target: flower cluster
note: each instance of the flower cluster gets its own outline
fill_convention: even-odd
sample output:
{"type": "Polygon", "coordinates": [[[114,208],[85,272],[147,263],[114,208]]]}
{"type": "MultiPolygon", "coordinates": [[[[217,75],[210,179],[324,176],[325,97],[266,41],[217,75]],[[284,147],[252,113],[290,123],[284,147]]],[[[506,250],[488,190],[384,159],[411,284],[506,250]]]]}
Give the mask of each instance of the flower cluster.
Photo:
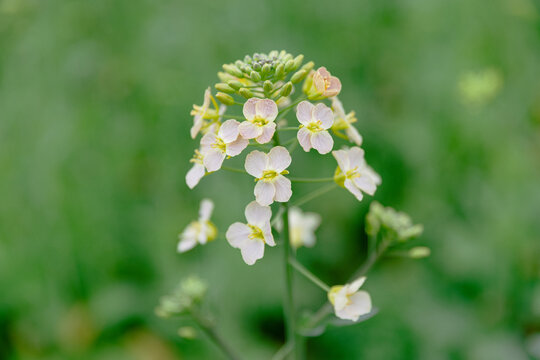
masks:
{"type": "MultiPolygon", "coordinates": [[[[254,54],[236,62],[223,65],[223,71],[218,73],[220,81],[214,85],[215,93],[209,88],[205,90],[202,106],[193,105],[193,123],[190,134],[193,139],[201,138],[191,161],[193,165],[186,175],[186,184],[193,190],[205,176],[223,169],[246,173],[254,178],[253,197],[244,210],[246,222],[236,222],[228,227],[224,237],[232,247],[238,249],[245,263],[251,266],[263,257],[266,246],[276,246],[273,231],[282,232],[283,246],[296,249],[302,246],[313,247],[316,241],[315,232],[322,222],[320,216],[313,213],[304,213],[299,207],[283,205],[276,211],[276,203],[289,203],[295,194],[294,183],[303,181],[288,174],[294,161],[291,155],[298,145],[305,153],[315,149],[314,156],[331,154],[337,165],[335,173],[323,178],[307,179],[313,182],[335,182],[333,188],[343,187],[360,202],[366,194],[373,196],[382,179],[366,162],[364,150],[360,148],[363,138],[353,124],[357,122],[355,112],[346,113],[338,96],[342,89],[341,81],[324,67],[315,68],[313,61],[303,64],[303,55],[294,57],[286,52],[271,51],[267,54],[254,54]],[[244,169],[225,167],[225,161],[245,154],[244,169]],[[286,137],[291,131],[295,135],[286,137]]],[[[367,292],[358,290],[366,278],[361,278],[349,284],[330,287],[323,285],[337,317],[354,321],[371,311],[371,298],[367,292]]],[[[210,220],[213,204],[210,200],[203,200],[198,220],[191,223],[180,235],[178,251],[184,252],[216,238],[217,230],[210,220]]],[[[408,229],[403,219],[390,223],[385,213],[380,211],[369,219],[372,232],[384,227],[395,230],[398,238],[409,236],[412,230],[408,229]]]]}

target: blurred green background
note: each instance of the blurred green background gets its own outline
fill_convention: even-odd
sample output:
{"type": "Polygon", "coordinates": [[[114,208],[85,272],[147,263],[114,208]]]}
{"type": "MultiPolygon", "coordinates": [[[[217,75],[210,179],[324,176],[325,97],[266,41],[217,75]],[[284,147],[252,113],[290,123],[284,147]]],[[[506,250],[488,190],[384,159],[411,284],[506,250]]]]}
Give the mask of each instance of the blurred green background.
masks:
{"type": "MultiPolygon", "coordinates": [[[[431,246],[432,256],[425,260],[384,259],[370,274],[366,286],[380,312],[373,319],[351,327],[330,328],[324,335],[308,340],[308,359],[529,359],[539,355],[540,311],[540,2],[535,0],[432,0],[280,1],[110,0],[74,1],[0,0],[0,359],[221,359],[221,353],[203,336],[191,341],[178,337],[177,330],[184,322],[158,319],[153,312],[160,296],[170,291],[185,275],[197,274],[210,283],[208,305],[225,337],[248,359],[269,359],[283,341],[281,262],[279,249],[268,249],[263,260],[249,268],[222,237],[229,223],[243,219],[243,208],[252,198],[252,179],[224,171],[204,179],[194,191],[189,191],[184,180],[195,143],[189,136],[191,105],[201,103],[204,89],[215,82],[221,65],[252,53],[283,49],[325,66],[343,81],[341,98],[347,110],[356,110],[368,160],[384,179],[374,199],[408,213],[426,229],[418,244],[431,246]],[[222,236],[215,242],[180,256],[175,251],[178,233],[195,217],[202,197],[212,198],[217,207],[213,218],[222,236]]],[[[299,260],[330,283],[343,282],[365,257],[364,219],[371,197],[360,203],[341,189],[305,205],[323,217],[316,248],[298,250],[299,260]]],[[[294,156],[305,161],[295,169],[304,176],[327,176],[335,171],[334,159],[296,151],[294,156]]],[[[299,306],[316,310],[325,300],[325,294],[302,278],[295,279],[299,306]]],[[[297,190],[304,194],[317,186],[297,190]]]]}

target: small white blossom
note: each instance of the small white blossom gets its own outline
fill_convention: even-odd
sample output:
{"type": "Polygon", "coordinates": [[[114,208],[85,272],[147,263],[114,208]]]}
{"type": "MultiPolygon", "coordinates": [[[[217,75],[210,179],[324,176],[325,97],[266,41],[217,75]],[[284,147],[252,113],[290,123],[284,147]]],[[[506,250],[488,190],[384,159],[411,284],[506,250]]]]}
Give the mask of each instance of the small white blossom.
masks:
{"type": "Polygon", "coordinates": [[[199,150],[195,150],[195,156],[189,161],[194,164],[191,168],[186,175],[186,183],[190,189],[193,189],[199,182],[205,174],[205,167],[203,163],[203,154],[199,150]]]}
{"type": "Polygon", "coordinates": [[[188,226],[179,236],[179,241],[177,249],[178,252],[185,252],[193,248],[197,243],[204,244],[209,241],[214,240],[217,234],[217,231],[215,227],[210,221],[210,217],[212,213],[214,205],[212,201],[208,199],[203,199],[200,208],[198,221],[191,222],[188,226]]]}
{"type": "Polygon", "coordinates": [[[275,246],[274,238],[272,234],[270,222],[272,214],[269,206],[261,206],[256,201],[252,201],[245,209],[245,216],[247,220],[247,224],[237,222],[231,225],[227,230],[226,237],[231,246],[240,249],[244,261],[249,265],[253,265],[256,261],[264,256],[264,250],[265,244],[271,246],[275,246]]]}
{"type": "Polygon", "coordinates": [[[278,108],[276,104],[273,100],[267,99],[250,98],[243,106],[243,114],[247,121],[240,123],[239,132],[244,139],[254,139],[261,144],[269,142],[273,137],[276,127],[274,120],[276,119],[278,112],[278,108]]]}
{"type": "Polygon", "coordinates": [[[334,123],[332,129],[336,134],[342,137],[344,136],[338,131],[345,130],[346,136],[349,141],[354,143],[359,146],[361,145],[363,140],[361,136],[358,131],[352,124],[357,121],[354,111],[345,114],[345,111],[341,102],[336,96],[331,99],[332,103],[332,108],[334,115],[334,123]]]}
{"type": "Polygon", "coordinates": [[[363,284],[367,278],[362,277],[352,283],[341,286],[333,286],[328,293],[329,300],[334,307],[334,310],[337,317],[347,320],[357,321],[360,316],[370,313],[372,309],[372,304],[370,295],[365,291],[359,291],[359,289],[363,284]]]}
{"type": "Polygon", "coordinates": [[[298,120],[302,125],[297,134],[298,140],[304,151],[308,152],[313,146],[320,154],[324,154],[328,153],[332,150],[334,142],[331,136],[327,130],[331,127],[334,121],[332,110],[328,107],[321,103],[314,105],[307,101],[303,101],[297,105],[297,111],[296,115],[298,120]]]}
{"type": "Polygon", "coordinates": [[[268,154],[256,150],[251,152],[246,158],[245,163],[245,168],[248,173],[256,178],[257,183],[254,190],[254,194],[257,202],[261,205],[271,205],[274,201],[281,202],[287,202],[290,198],[292,194],[291,185],[291,181],[284,176],[288,173],[287,169],[290,164],[292,159],[287,149],[281,146],[278,146],[271,149],[268,154]]]}
{"type": "Polygon", "coordinates": [[[293,207],[289,210],[289,218],[290,240],[291,244],[295,249],[301,246],[314,247],[316,239],[315,235],[315,231],[319,226],[321,222],[321,218],[319,214],[308,212],[302,212],[301,208],[293,207]]]}
{"type": "Polygon", "coordinates": [[[226,120],[221,126],[216,134],[212,132],[205,134],[201,140],[201,152],[203,155],[203,163],[208,172],[216,171],[220,169],[226,156],[235,156],[240,154],[248,145],[248,141],[239,136],[239,122],[235,120],[226,120]]]}
{"type": "Polygon", "coordinates": [[[363,197],[362,191],[372,196],[375,192],[377,186],[381,184],[381,178],[372,168],[368,166],[364,158],[364,151],[358,147],[353,147],[347,150],[337,150],[332,152],[338,164],[338,168],[335,175],[335,179],[338,184],[344,187],[352,193],[360,201],[363,197]]]}

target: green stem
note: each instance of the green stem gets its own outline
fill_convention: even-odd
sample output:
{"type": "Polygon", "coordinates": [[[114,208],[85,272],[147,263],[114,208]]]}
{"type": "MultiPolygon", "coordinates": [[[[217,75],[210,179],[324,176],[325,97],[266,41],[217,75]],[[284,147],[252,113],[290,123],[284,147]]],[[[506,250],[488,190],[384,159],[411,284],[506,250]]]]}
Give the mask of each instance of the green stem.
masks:
{"type": "Polygon", "coordinates": [[[272,360],[282,360],[286,358],[289,353],[293,350],[292,344],[288,343],[288,342],[284,344],[272,358],[272,360]]]}
{"type": "Polygon", "coordinates": [[[217,347],[219,347],[227,358],[231,360],[238,360],[240,359],[229,346],[224,341],[214,328],[210,322],[195,311],[192,311],[190,314],[199,327],[217,347]]]}
{"type": "Polygon", "coordinates": [[[307,99],[307,97],[305,96],[300,96],[297,100],[286,107],[280,110],[277,117],[276,121],[282,118],[293,108],[301,102],[307,99]]]}
{"type": "Polygon", "coordinates": [[[248,174],[247,173],[246,171],[242,169],[235,168],[223,166],[222,165],[221,169],[232,172],[248,174]]]}
{"type": "Polygon", "coordinates": [[[294,258],[290,257],[289,259],[289,263],[300,273],[305,277],[311,281],[316,285],[320,287],[323,291],[328,292],[330,291],[330,287],[319,278],[311,272],[294,258]]]}
{"type": "Polygon", "coordinates": [[[283,127],[281,128],[277,128],[277,131],[296,131],[300,128],[298,127],[283,127]]]}
{"type": "Polygon", "coordinates": [[[298,200],[291,205],[293,206],[299,206],[316,198],[336,188],[338,184],[330,184],[330,185],[320,188],[306,195],[298,200]]]}
{"type": "Polygon", "coordinates": [[[308,178],[291,178],[290,176],[289,180],[293,182],[307,183],[311,183],[328,182],[334,181],[334,177],[322,178],[312,178],[314,179],[308,178]]]}
{"type": "Polygon", "coordinates": [[[288,203],[284,203],[282,206],[283,209],[282,218],[283,227],[281,235],[282,240],[285,278],[285,298],[284,309],[286,324],[286,328],[287,342],[291,344],[292,348],[296,349],[296,322],[294,305],[292,283],[292,268],[290,265],[288,260],[290,255],[290,245],[288,212],[288,203]]]}

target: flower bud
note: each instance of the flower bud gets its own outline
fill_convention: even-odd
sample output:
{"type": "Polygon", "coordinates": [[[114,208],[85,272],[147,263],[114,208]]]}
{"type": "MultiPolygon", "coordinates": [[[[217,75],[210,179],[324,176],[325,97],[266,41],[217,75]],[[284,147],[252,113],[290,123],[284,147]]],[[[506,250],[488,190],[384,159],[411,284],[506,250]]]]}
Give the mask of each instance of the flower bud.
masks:
{"type": "Polygon", "coordinates": [[[273,89],[273,85],[271,81],[267,80],[266,80],[263,85],[264,94],[265,93],[270,93],[273,89]]]}
{"type": "Polygon", "coordinates": [[[271,65],[267,63],[268,64],[266,64],[262,67],[261,74],[264,77],[270,73],[271,69],[271,65]]]}
{"type": "Polygon", "coordinates": [[[215,88],[219,91],[220,91],[231,94],[235,92],[235,90],[227,84],[225,83],[217,83],[216,85],[215,83],[215,88]]]}
{"type": "Polygon", "coordinates": [[[257,82],[261,81],[261,77],[259,73],[254,71],[251,71],[250,76],[251,80],[255,82],[257,82]]]}
{"type": "Polygon", "coordinates": [[[411,248],[408,252],[409,257],[416,259],[426,258],[426,257],[430,256],[431,252],[431,250],[427,247],[421,246],[411,248]]]}
{"type": "Polygon", "coordinates": [[[312,70],[314,66],[314,62],[312,61],[309,62],[303,65],[301,69],[306,70],[308,73],[312,70]]]}
{"type": "Polygon", "coordinates": [[[234,65],[230,64],[224,64],[223,67],[224,70],[228,73],[234,76],[240,77],[244,77],[243,76],[242,70],[241,72],[240,69],[234,65]]]}
{"type": "Polygon", "coordinates": [[[300,54],[302,55],[298,55],[293,61],[294,61],[294,69],[298,69],[302,63],[304,58],[304,55],[300,54]]]}
{"type": "Polygon", "coordinates": [[[244,62],[240,61],[242,60],[239,60],[235,61],[235,66],[239,68],[240,69],[244,67],[245,66],[244,62]]]}
{"type": "Polygon", "coordinates": [[[293,88],[293,86],[292,82],[287,82],[281,89],[279,95],[279,96],[284,97],[288,96],[291,92],[293,88]]]}
{"type": "Polygon", "coordinates": [[[290,60],[286,62],[284,68],[285,72],[289,72],[293,70],[294,68],[294,64],[295,66],[294,60],[290,60]]]}
{"type": "Polygon", "coordinates": [[[275,74],[278,78],[284,75],[285,71],[283,63],[281,63],[276,67],[275,74]]]}
{"type": "Polygon", "coordinates": [[[221,81],[225,83],[229,81],[234,79],[234,77],[227,73],[223,72],[219,71],[221,72],[218,72],[218,77],[221,81]]]}
{"type": "Polygon", "coordinates": [[[250,90],[246,88],[242,88],[239,90],[239,94],[245,98],[248,99],[253,97],[254,96],[251,90],[250,90]]]}
{"type": "Polygon", "coordinates": [[[272,50],[271,52],[270,50],[269,56],[270,58],[274,58],[278,57],[279,53],[277,50],[272,50]]]}
{"type": "Polygon", "coordinates": [[[244,86],[245,85],[236,80],[231,80],[226,83],[230,86],[230,87],[236,90],[237,90],[244,86]]]}
{"type": "Polygon", "coordinates": [[[226,105],[233,105],[235,102],[233,97],[229,95],[222,92],[218,92],[216,95],[216,98],[222,103],[226,105]]]}
{"type": "Polygon", "coordinates": [[[308,73],[306,70],[302,69],[293,74],[293,75],[291,78],[291,82],[294,84],[301,82],[306,76],[308,73]]]}
{"type": "Polygon", "coordinates": [[[193,327],[189,326],[185,326],[178,329],[178,335],[183,338],[185,339],[189,339],[189,340],[197,338],[197,332],[193,327]]]}
{"type": "Polygon", "coordinates": [[[255,71],[261,71],[261,67],[262,68],[260,64],[258,63],[254,63],[252,66],[255,71]]]}

